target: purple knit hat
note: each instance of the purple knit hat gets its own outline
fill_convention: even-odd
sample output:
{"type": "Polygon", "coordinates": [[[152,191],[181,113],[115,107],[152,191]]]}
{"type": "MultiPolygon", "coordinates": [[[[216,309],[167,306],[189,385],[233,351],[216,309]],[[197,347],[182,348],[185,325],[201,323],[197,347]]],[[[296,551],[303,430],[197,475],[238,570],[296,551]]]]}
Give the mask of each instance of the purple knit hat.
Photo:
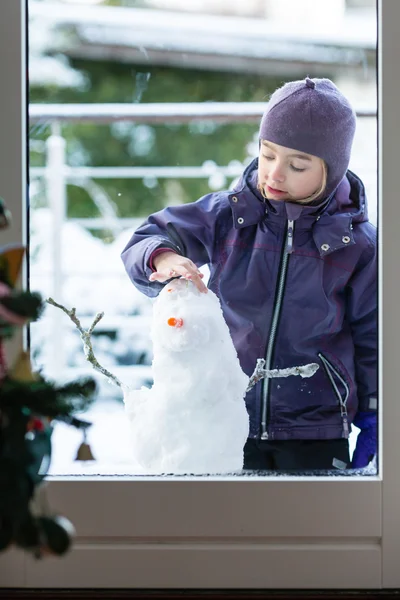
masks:
{"type": "Polygon", "coordinates": [[[327,183],[324,195],[328,196],[336,189],[348,169],[352,144],[355,132],[356,118],[355,113],[349,102],[332,82],[328,79],[308,78],[304,80],[291,82],[276,90],[272,95],[260,124],[259,137],[270,142],[320,157],[326,162],[328,168],[327,183]]]}

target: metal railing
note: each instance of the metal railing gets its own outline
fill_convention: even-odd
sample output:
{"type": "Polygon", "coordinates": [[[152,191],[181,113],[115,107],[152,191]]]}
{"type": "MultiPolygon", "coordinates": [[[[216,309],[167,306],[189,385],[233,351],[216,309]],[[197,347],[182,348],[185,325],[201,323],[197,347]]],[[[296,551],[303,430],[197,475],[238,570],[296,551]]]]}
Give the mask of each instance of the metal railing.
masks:
{"type": "MultiPolygon", "coordinates": [[[[208,102],[194,103],[156,103],[138,104],[134,103],[74,104],[31,104],[29,108],[29,122],[36,123],[46,121],[71,122],[86,122],[107,124],[119,121],[133,121],[137,123],[158,124],[172,123],[179,124],[196,121],[209,120],[220,123],[245,122],[258,122],[266,108],[268,102],[208,102]]],[[[358,117],[376,117],[376,107],[356,107],[356,113],[358,117]]]]}

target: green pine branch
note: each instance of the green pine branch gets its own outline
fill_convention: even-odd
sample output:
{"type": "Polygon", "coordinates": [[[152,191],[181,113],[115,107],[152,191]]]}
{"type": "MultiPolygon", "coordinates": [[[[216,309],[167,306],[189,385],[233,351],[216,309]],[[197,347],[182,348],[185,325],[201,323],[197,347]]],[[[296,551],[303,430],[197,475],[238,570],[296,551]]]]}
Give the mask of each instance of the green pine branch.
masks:
{"type": "Polygon", "coordinates": [[[56,419],[60,417],[72,417],[73,413],[85,411],[93,401],[96,389],[96,385],[93,379],[89,378],[59,386],[40,378],[38,381],[20,382],[7,377],[2,381],[0,399],[0,409],[9,414],[15,414],[22,410],[27,410],[34,414],[56,419]]]}

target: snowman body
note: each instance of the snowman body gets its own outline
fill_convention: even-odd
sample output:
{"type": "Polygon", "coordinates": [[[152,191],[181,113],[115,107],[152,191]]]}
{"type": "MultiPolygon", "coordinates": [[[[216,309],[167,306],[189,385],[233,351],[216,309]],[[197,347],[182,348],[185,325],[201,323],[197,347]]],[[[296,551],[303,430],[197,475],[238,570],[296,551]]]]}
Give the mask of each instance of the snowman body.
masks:
{"type": "Polygon", "coordinates": [[[153,344],[153,387],[139,390],[126,389],[124,395],[126,410],[130,420],[134,459],[144,472],[153,473],[221,474],[241,470],[243,465],[243,448],[249,432],[249,420],[244,398],[249,379],[242,370],[217,297],[210,289],[207,294],[200,293],[191,282],[181,279],[175,279],[164,287],[154,304],[151,336],[153,344]]]}

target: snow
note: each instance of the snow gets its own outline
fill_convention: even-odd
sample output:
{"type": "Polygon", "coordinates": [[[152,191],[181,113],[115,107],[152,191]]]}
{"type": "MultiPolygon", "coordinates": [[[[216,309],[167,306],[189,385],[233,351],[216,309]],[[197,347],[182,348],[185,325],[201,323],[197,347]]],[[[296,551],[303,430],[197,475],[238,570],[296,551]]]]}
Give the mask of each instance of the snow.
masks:
{"type": "Polygon", "coordinates": [[[32,2],[29,2],[29,79],[30,85],[55,85],[62,88],[68,87],[77,88],[83,90],[88,86],[89,82],[86,76],[77,70],[71,67],[67,58],[62,52],[58,51],[66,38],[65,34],[55,29],[54,22],[32,15],[32,2]],[[46,55],[50,46],[53,51],[53,56],[46,55]]]}
{"type": "MultiPolygon", "coordinates": [[[[119,233],[113,243],[107,245],[95,238],[81,226],[71,221],[65,222],[59,235],[62,251],[60,255],[61,263],[55,266],[61,274],[61,286],[56,288],[52,275],[53,261],[52,242],[52,216],[49,208],[31,210],[31,257],[30,284],[32,289],[41,293],[44,298],[52,297],[69,309],[76,307],[77,315],[86,331],[90,326],[96,312],[105,312],[105,316],[96,327],[92,339],[95,354],[100,363],[117,375],[121,379],[128,378],[138,387],[151,382],[150,366],[152,358],[152,350],[149,335],[152,307],[151,301],[134,287],[127,276],[119,254],[132,233],[128,230],[119,233]]],[[[82,343],[78,330],[65,314],[55,307],[48,305],[39,321],[31,325],[31,340],[33,365],[36,370],[40,370],[44,376],[61,382],[84,376],[95,377],[99,388],[98,397],[103,401],[111,399],[115,402],[122,401],[122,394],[101,375],[97,373],[85,359],[82,343]]]]}
{"type": "MultiPolygon", "coordinates": [[[[51,476],[69,475],[102,476],[143,476],[143,469],[132,459],[132,441],[131,432],[123,404],[100,398],[89,410],[80,416],[94,425],[88,430],[88,438],[95,460],[88,462],[75,461],[77,450],[82,440],[82,436],[80,432],[62,423],[55,423],[52,439],[52,458],[49,472],[51,476]]],[[[377,475],[376,463],[372,462],[367,468],[353,473],[359,475],[377,475]]],[[[358,430],[354,427],[349,439],[350,447],[350,457],[354,451],[358,430]]],[[[243,472],[235,473],[240,476],[252,474],[259,476],[258,472],[243,472]]],[[[333,475],[347,475],[342,470],[340,473],[332,471],[333,475]]]]}
{"type": "MultiPolygon", "coordinates": [[[[63,284],[60,290],[63,298],[53,298],[58,302],[64,303],[70,308],[76,305],[79,315],[92,315],[96,312],[103,311],[109,315],[133,315],[138,314],[149,315],[151,311],[151,302],[133,286],[127,276],[120,258],[121,250],[131,237],[132,232],[128,230],[120,232],[112,244],[106,244],[94,237],[80,225],[67,220],[63,225],[60,234],[60,243],[63,250],[60,264],[54,265],[62,272],[63,284]]],[[[53,218],[50,208],[32,209],[31,216],[31,237],[30,241],[31,261],[31,287],[47,297],[55,291],[52,275],[52,226],[53,218]]],[[[46,313],[54,308],[47,308],[46,313]]]]}
{"type": "Polygon", "coordinates": [[[124,400],[131,424],[132,443],[134,458],[146,473],[222,474],[241,470],[243,465],[243,448],[249,432],[249,420],[244,400],[248,379],[242,370],[216,295],[211,291],[205,294],[198,291],[192,283],[183,279],[175,279],[164,287],[154,304],[153,311],[152,336],[154,357],[152,366],[154,383],[150,389],[143,386],[141,390],[125,389],[124,400]]]}
{"type": "MultiPolygon", "coordinates": [[[[376,45],[376,15],[374,10],[347,12],[337,27],[332,27],[330,19],[324,19],[315,27],[299,27],[299,21],[291,22],[286,18],[281,20],[204,14],[194,14],[149,8],[98,6],[80,6],[78,10],[73,11],[70,6],[52,2],[39,2],[30,0],[30,12],[33,17],[59,25],[75,25],[84,39],[90,42],[99,41],[140,46],[140,36],[146,35],[143,46],[147,49],[149,41],[167,48],[183,40],[189,44],[199,39],[203,40],[202,48],[208,48],[211,43],[222,43],[232,50],[244,43],[249,46],[251,54],[255,54],[259,45],[262,57],[266,56],[266,48],[275,42],[279,43],[282,52],[288,44],[294,44],[291,53],[292,58],[301,44],[312,46],[322,46],[322,51],[327,46],[361,49],[365,48],[374,49],[376,45]]],[[[315,52],[308,57],[317,62],[320,56],[315,52]]],[[[188,45],[183,45],[183,51],[188,50],[188,45]]],[[[307,15],[307,23],[311,18],[307,15]]]]}

